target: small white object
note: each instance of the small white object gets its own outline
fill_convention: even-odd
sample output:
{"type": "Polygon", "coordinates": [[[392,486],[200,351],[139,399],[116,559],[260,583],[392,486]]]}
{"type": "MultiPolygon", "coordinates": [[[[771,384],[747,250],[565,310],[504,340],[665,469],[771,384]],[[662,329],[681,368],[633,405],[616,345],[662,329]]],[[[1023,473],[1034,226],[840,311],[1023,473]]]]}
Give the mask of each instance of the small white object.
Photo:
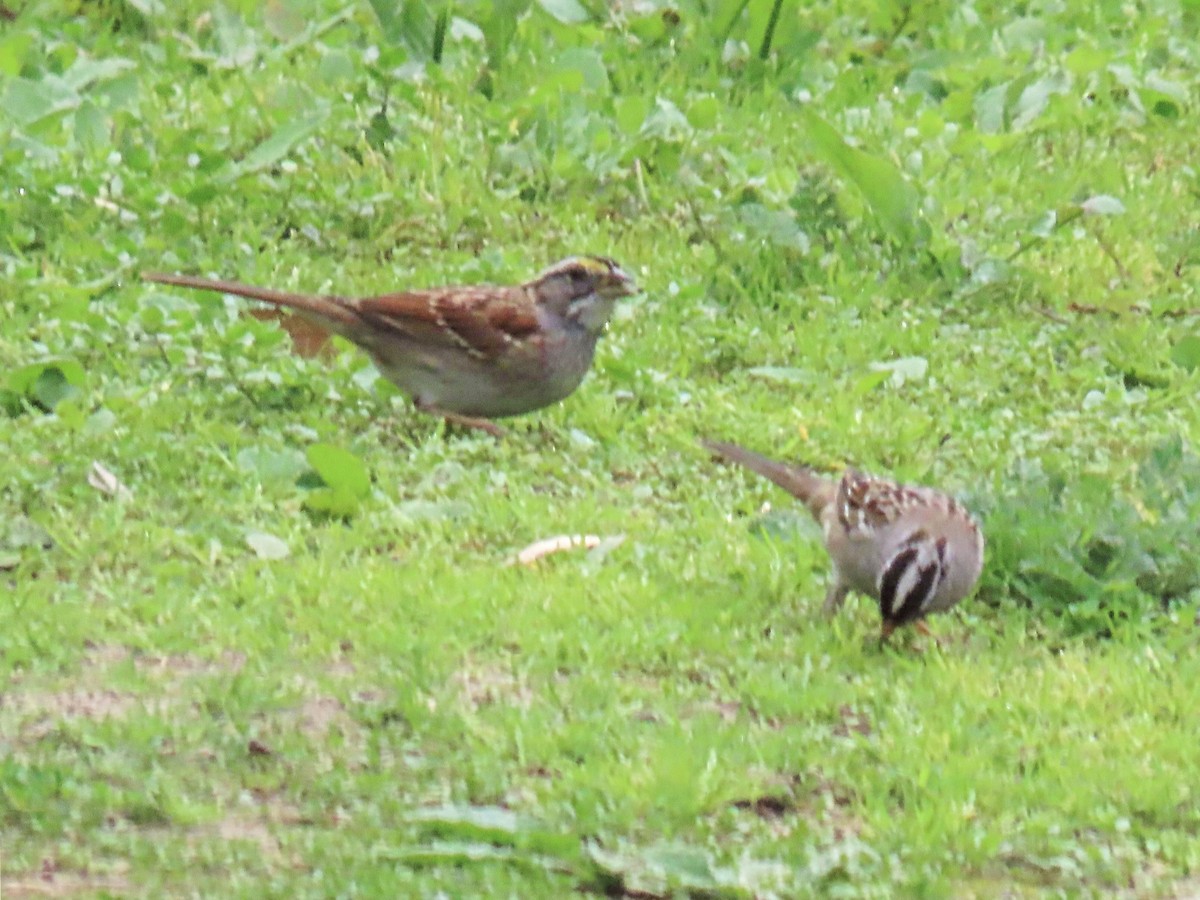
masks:
{"type": "Polygon", "coordinates": [[[132,499],[132,492],[119,480],[115,474],[98,461],[94,460],[87,476],[88,484],[102,493],[126,501],[132,499]]]}
{"type": "Polygon", "coordinates": [[[603,545],[611,547],[615,539],[619,544],[623,537],[606,539],[596,535],[580,535],[561,535],[540,540],[528,545],[517,554],[513,562],[523,565],[532,565],[546,556],[579,548],[591,550],[603,545]]]}

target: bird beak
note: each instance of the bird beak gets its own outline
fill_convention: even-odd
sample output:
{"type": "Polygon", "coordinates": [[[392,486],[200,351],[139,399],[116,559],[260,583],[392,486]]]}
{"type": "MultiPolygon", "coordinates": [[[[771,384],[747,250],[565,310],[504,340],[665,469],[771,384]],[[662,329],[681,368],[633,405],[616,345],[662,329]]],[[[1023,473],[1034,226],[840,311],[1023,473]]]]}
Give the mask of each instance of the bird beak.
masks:
{"type": "Polygon", "coordinates": [[[621,268],[614,266],[610,274],[610,280],[605,293],[617,298],[630,296],[641,293],[633,278],[621,268]]]}

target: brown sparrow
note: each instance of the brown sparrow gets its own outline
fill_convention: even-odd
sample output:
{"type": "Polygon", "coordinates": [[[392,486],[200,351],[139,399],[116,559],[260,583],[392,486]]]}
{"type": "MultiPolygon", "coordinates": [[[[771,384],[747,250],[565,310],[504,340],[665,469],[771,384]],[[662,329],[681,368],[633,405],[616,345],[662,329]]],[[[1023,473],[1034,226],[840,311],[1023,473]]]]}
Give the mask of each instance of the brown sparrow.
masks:
{"type": "Polygon", "coordinates": [[[824,477],[807,466],[779,463],[729,442],[701,441],[711,452],[760,474],[801,500],[823,529],[825,544],[833,565],[833,579],[822,606],[826,615],[836,613],[851,589],[877,600],[883,618],[881,636],[885,641],[898,626],[910,623],[926,632],[922,619],[929,613],[949,610],[974,588],[982,569],[984,540],[980,527],[964,507],[947,495],[927,487],[902,485],[847,469],[840,480],[824,477]]]}
{"type": "Polygon", "coordinates": [[[222,292],[255,299],[286,308],[366,349],[383,375],[412,398],[417,408],[499,436],[503,431],[489,419],[528,413],[564,399],[576,389],[591,366],[596,344],[610,318],[616,301],[638,292],[633,280],[613,260],[595,255],[564,258],[524,285],[448,287],[409,291],[364,298],[300,294],[193,276],[145,272],[142,279],[169,285],[222,292]]]}

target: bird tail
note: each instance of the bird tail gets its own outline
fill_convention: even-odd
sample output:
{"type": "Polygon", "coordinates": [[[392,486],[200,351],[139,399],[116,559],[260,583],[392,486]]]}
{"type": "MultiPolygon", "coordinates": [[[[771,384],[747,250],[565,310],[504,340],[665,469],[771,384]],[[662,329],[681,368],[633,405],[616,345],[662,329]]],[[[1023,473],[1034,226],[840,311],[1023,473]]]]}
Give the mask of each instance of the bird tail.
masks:
{"type": "Polygon", "coordinates": [[[299,294],[258,287],[236,282],[169,273],[143,272],[141,278],[146,281],[174,286],[225,293],[257,300],[294,310],[340,334],[356,331],[361,324],[360,317],[345,298],[333,296],[299,294]]]}
{"type": "Polygon", "coordinates": [[[803,502],[813,516],[820,522],[822,513],[835,499],[838,483],[823,476],[808,466],[784,464],[731,443],[707,440],[701,440],[702,445],[715,454],[729,461],[740,465],[768,479],[803,502]]]}

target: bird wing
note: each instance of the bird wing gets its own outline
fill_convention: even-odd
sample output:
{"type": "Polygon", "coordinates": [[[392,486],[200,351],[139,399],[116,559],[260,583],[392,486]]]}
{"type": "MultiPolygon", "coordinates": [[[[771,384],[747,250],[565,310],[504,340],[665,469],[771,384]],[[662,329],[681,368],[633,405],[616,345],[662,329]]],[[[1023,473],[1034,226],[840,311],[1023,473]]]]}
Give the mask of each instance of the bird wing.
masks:
{"type": "Polygon", "coordinates": [[[424,346],[441,346],[460,349],[479,358],[494,358],[508,351],[518,342],[529,338],[540,330],[536,304],[523,287],[456,287],[396,293],[361,299],[354,302],[354,307],[364,320],[419,342],[424,346]]]}

